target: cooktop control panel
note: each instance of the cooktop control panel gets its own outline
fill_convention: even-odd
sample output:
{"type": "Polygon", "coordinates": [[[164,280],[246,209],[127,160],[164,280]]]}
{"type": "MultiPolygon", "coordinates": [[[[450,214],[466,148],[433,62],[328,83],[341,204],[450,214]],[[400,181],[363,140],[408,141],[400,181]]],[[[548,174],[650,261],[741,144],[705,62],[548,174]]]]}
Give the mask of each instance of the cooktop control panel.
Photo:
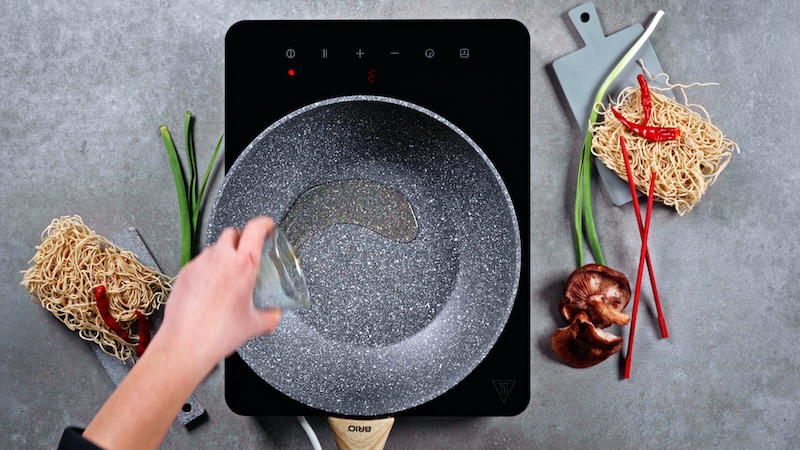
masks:
{"type": "MultiPolygon", "coordinates": [[[[243,149],[270,124],[303,106],[334,97],[359,94],[387,96],[414,103],[439,114],[465,132],[484,151],[503,178],[516,209],[523,246],[523,266],[516,302],[505,328],[492,351],[467,378],[442,396],[397,415],[516,415],[525,409],[530,397],[529,268],[530,203],[530,35],[521,23],[510,20],[424,20],[416,21],[243,21],[232,26],[225,39],[225,92],[226,172],[243,149]]],[[[286,397],[259,378],[236,354],[226,360],[225,382],[227,403],[237,413],[247,415],[303,415],[324,414],[286,397]]]]}

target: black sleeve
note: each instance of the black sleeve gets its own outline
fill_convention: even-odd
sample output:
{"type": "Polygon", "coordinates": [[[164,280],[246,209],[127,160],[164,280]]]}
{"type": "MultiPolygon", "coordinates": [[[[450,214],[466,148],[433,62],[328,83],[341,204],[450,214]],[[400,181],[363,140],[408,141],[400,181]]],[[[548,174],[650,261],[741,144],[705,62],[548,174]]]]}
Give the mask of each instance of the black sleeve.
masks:
{"type": "Polygon", "coordinates": [[[102,450],[101,448],[87,440],[82,435],[84,430],[80,428],[70,427],[65,430],[59,443],[58,450],[102,450]]]}

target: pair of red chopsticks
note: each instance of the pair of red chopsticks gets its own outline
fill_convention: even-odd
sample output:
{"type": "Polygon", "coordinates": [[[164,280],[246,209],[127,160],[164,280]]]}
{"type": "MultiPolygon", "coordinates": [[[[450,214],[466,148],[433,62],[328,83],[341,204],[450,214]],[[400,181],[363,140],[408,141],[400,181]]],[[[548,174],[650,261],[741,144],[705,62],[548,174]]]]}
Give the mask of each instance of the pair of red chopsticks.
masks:
{"type": "Polygon", "coordinates": [[[647,263],[652,288],[654,295],[662,337],[667,339],[668,333],[663,315],[647,243],[649,232],[654,193],[656,173],[652,173],[649,190],[645,222],[643,226],[636,190],[624,139],[620,134],[620,143],[635,211],[642,244],[635,291],[628,348],[624,373],[624,378],[628,379],[630,375],[631,359],[641,287],[644,263],[647,263]]]}

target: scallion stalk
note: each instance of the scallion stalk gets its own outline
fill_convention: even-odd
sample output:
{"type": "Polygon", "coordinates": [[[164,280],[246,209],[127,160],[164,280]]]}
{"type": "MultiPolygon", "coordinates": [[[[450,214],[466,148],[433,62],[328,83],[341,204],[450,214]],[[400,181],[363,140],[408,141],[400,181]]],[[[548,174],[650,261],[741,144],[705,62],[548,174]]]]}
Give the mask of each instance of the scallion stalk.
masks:
{"type": "Polygon", "coordinates": [[[582,153],[579,161],[578,178],[578,183],[576,187],[575,212],[575,228],[576,244],[578,267],[582,267],[584,264],[583,248],[582,229],[583,228],[582,221],[583,216],[582,213],[582,193],[583,185],[580,181],[583,179],[584,167],[584,160],[582,153]]]}
{"type": "Polygon", "coordinates": [[[601,85],[593,102],[588,126],[581,153],[576,191],[575,220],[575,229],[578,267],[583,266],[584,259],[582,234],[583,230],[583,223],[582,216],[585,216],[588,241],[595,260],[598,264],[605,265],[604,259],[600,248],[592,213],[590,184],[591,166],[592,128],[597,119],[596,104],[602,101],[609,86],[642,47],[654,30],[665,11],[659,10],[645,31],[616,65],[601,85]]]}

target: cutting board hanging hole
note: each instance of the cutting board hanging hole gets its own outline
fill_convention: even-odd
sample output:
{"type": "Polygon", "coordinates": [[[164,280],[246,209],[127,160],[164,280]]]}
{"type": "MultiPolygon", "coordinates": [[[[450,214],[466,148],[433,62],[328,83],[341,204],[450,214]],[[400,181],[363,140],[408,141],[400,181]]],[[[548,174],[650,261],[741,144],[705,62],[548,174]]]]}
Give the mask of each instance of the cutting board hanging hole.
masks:
{"type": "Polygon", "coordinates": [[[575,8],[569,11],[568,15],[574,26],[587,47],[599,46],[606,37],[604,33],[594,4],[590,2],[575,8]]]}

